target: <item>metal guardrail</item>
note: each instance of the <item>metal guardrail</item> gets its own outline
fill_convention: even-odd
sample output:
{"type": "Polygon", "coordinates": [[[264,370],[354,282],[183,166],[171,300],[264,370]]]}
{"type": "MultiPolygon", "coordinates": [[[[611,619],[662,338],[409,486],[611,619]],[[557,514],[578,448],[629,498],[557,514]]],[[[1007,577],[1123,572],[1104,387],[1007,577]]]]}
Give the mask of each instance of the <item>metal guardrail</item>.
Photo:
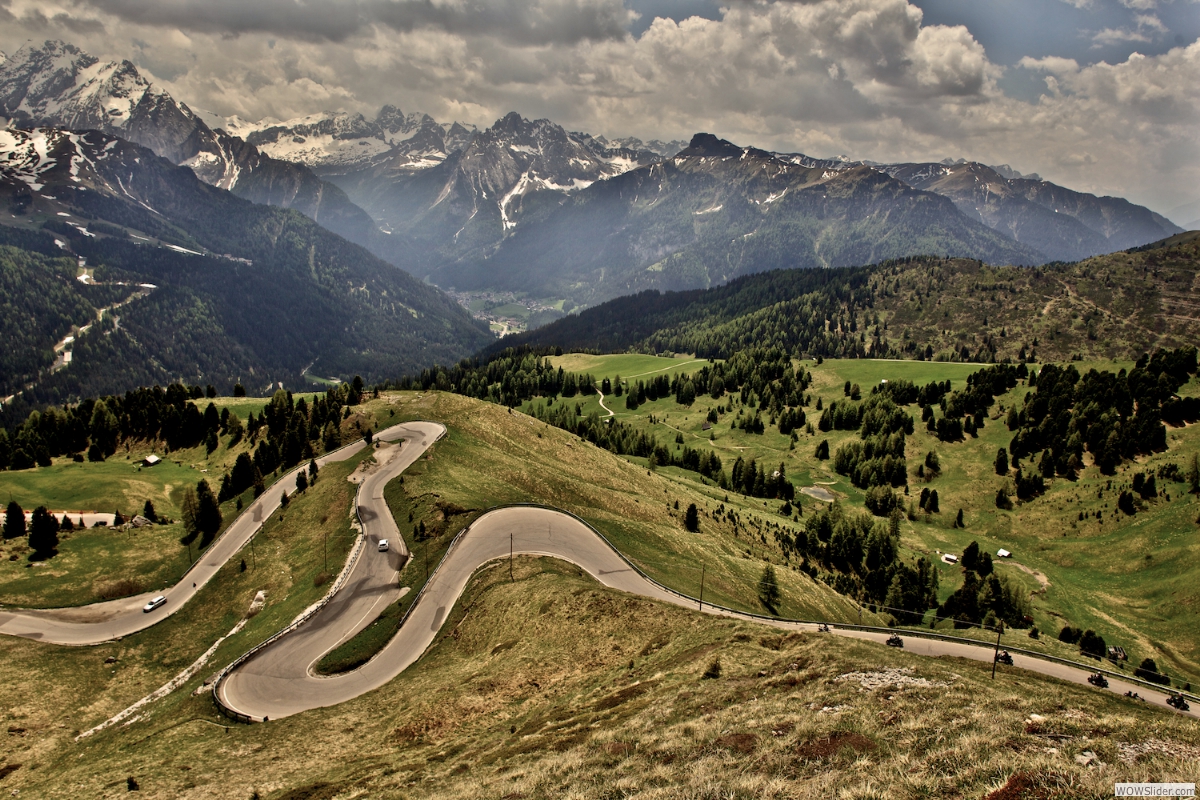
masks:
{"type": "MultiPolygon", "coordinates": [[[[245,663],[273,643],[310,620],[331,601],[344,585],[363,550],[366,542],[365,528],[360,513],[359,494],[365,481],[359,485],[355,495],[355,515],[359,525],[360,533],[354,549],[338,577],[325,596],[294,621],[262,642],[244,653],[221,670],[213,681],[211,691],[212,697],[219,711],[225,716],[235,721],[246,723],[266,721],[240,712],[226,705],[220,697],[220,687],[232,670],[245,663]]],[[[430,443],[430,447],[446,435],[446,430],[443,424],[441,433],[430,443]]],[[[415,422],[424,422],[424,420],[409,420],[408,423],[396,423],[400,425],[415,422]]],[[[344,447],[353,446],[356,442],[344,447]]]]}

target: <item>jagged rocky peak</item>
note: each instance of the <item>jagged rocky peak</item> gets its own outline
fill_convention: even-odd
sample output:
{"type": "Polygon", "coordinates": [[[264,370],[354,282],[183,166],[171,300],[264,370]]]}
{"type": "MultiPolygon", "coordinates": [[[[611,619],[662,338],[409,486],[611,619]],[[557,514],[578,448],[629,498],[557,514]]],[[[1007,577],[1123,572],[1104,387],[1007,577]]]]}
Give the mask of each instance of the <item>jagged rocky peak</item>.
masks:
{"type": "Polygon", "coordinates": [[[677,153],[678,157],[723,158],[738,158],[747,157],[773,159],[775,157],[772,153],[753,147],[740,147],[727,140],[721,139],[711,133],[702,133],[694,134],[687,148],[677,153]]]}
{"type": "Polygon", "coordinates": [[[1040,176],[1036,173],[1023,174],[1016,170],[1006,163],[999,165],[992,165],[989,167],[1007,180],[1024,179],[1037,181],[1041,180],[1040,176]]]}
{"type": "Polygon", "coordinates": [[[372,121],[360,113],[326,112],[280,122],[270,121],[241,126],[248,140],[272,157],[306,165],[330,174],[343,174],[385,165],[391,170],[414,171],[441,163],[449,153],[466,146],[476,133],[476,129],[456,123],[441,124],[425,113],[405,113],[394,105],[384,105],[372,121]]]}
{"type": "Polygon", "coordinates": [[[617,149],[651,153],[662,158],[668,158],[674,156],[686,147],[687,143],[680,140],[674,140],[666,142],[656,139],[645,141],[635,137],[624,137],[619,139],[607,140],[606,147],[610,149],[617,149]]]}
{"type": "Polygon", "coordinates": [[[548,119],[529,120],[511,111],[473,139],[459,163],[462,170],[499,169],[505,174],[493,174],[488,180],[496,189],[519,181],[535,183],[540,189],[571,190],[582,188],[594,181],[620,174],[643,164],[656,162],[660,157],[648,151],[633,151],[609,148],[593,137],[572,133],[548,119]]]}

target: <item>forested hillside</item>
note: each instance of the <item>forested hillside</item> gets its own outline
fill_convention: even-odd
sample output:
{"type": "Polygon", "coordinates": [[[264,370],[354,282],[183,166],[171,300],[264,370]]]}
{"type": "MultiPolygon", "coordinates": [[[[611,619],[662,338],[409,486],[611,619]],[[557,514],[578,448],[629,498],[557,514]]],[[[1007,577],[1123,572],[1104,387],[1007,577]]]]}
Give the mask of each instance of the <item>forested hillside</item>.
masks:
{"type": "Polygon", "coordinates": [[[1069,360],[1078,357],[1133,357],[1155,347],[1175,347],[1200,340],[1200,310],[1194,301],[1200,257],[1200,234],[1174,236],[1160,245],[1101,256],[1070,264],[1052,264],[1037,268],[995,267],[971,259],[905,258],[872,266],[825,270],[784,270],[741,278],[715,289],[673,293],[651,291],[611,301],[494,345],[493,352],[508,346],[559,346],[565,350],[691,352],[703,357],[725,357],[749,346],[779,345],[795,356],[902,358],[965,361],[1069,360]]]}
{"type": "Polygon", "coordinates": [[[39,319],[36,309],[58,297],[110,297],[116,284],[152,284],[148,290],[72,343],[72,363],[51,375],[46,370],[48,349],[65,333],[94,319],[96,309],[59,301],[44,323],[22,325],[28,344],[17,357],[25,366],[3,377],[10,390],[34,382],[18,400],[40,405],[176,380],[214,384],[227,391],[238,380],[258,391],[280,381],[295,386],[305,373],[344,380],[358,374],[377,379],[438,361],[456,361],[489,341],[488,331],[452,300],[294,211],[254,204],[198,180],[189,169],[177,167],[138,146],[94,132],[82,135],[46,129],[6,132],[10,166],[0,177],[0,194],[11,211],[0,227],[0,243],[21,249],[23,269],[5,268],[13,297],[31,297],[21,308],[39,319]],[[30,190],[26,165],[37,164],[38,193],[30,190]],[[40,163],[33,152],[41,147],[47,159],[40,163]],[[84,288],[77,275],[97,285],[84,288]]]}

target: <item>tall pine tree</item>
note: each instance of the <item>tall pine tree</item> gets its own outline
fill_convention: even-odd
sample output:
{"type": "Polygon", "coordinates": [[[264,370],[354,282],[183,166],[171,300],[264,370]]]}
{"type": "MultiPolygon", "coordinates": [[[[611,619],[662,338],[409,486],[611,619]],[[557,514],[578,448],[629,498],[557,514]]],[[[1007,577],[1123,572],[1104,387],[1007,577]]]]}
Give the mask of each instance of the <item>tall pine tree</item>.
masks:
{"type": "Polygon", "coordinates": [[[10,500],[6,509],[6,516],[3,531],[3,538],[7,540],[19,538],[23,538],[26,534],[26,522],[23,509],[16,501],[10,500]]]}
{"type": "Polygon", "coordinates": [[[39,506],[32,512],[29,528],[29,546],[34,552],[34,560],[44,560],[52,557],[57,553],[59,524],[57,519],[49,512],[45,506],[39,506]]]}

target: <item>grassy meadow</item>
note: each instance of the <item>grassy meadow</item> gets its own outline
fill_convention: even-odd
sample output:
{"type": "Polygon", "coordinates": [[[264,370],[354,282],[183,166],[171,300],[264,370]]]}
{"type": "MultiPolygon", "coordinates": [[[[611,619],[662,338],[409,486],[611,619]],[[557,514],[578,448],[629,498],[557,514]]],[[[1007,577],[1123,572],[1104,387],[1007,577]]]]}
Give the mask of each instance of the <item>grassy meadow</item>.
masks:
{"type": "MultiPolygon", "coordinates": [[[[1138,471],[1149,473],[1165,463],[1184,464],[1200,447],[1200,425],[1168,430],[1169,450],[1120,465],[1115,476],[1105,476],[1089,464],[1076,481],[1052,479],[1045,494],[1006,511],[995,508],[995,491],[1012,479],[994,474],[996,450],[1009,445],[1012,435],[1003,422],[1008,407],[1021,407],[1030,388],[1023,382],[995,402],[984,427],[964,441],[945,443],[924,428],[917,405],[906,408],[917,420],[907,447],[914,519],[902,522],[902,553],[929,556],[938,568],[942,600],[962,583],[961,569],[941,562],[940,553],[960,553],[972,539],[991,554],[1004,547],[1014,554],[1012,560],[996,560],[998,572],[1030,591],[1035,624],[1044,636],[1036,642],[1017,630],[1004,635],[1009,644],[1076,658],[1078,649],[1052,641],[1064,625],[1094,629],[1110,643],[1122,645],[1130,655],[1129,671],[1144,657],[1153,657],[1163,672],[1200,686],[1200,627],[1196,616],[1200,603],[1200,501],[1180,483],[1159,481],[1167,496],[1149,502],[1132,518],[1116,510],[1116,497],[1138,471]],[[914,507],[921,487],[938,490],[940,514],[925,514],[914,507]],[[918,478],[917,467],[931,450],[938,455],[942,470],[936,477],[918,478]],[[960,507],[966,527],[957,530],[952,523],[960,507]]],[[[843,398],[845,382],[858,383],[864,397],[882,380],[951,381],[952,388],[964,388],[967,375],[983,366],[974,364],[860,359],[804,363],[813,376],[807,413],[815,433],[799,429],[796,445],[770,425],[761,436],[731,427],[740,414],[755,413],[727,395],[717,401],[704,394],[688,409],[665,397],[628,412],[621,397],[605,399],[617,419],[654,433],[662,444],[682,441],[693,448],[713,448],[728,469],[739,455],[783,467],[798,489],[820,486],[849,508],[863,509],[864,493],[814,455],[817,443],[827,439],[831,453],[859,436],[856,431],[816,431],[818,397],[824,406],[843,398]],[[726,407],[709,431],[703,429],[710,408],[726,407]]],[[[561,359],[577,359],[597,378],[618,373],[625,379],[632,360],[654,357],[565,355],[561,359]],[[608,359],[622,368],[605,366],[608,359]]],[[[696,474],[673,468],[656,473],[715,498],[725,495],[714,487],[704,487],[696,474]]],[[[1074,364],[1081,371],[1130,369],[1132,362],[1099,360],[1074,364]]],[[[798,493],[802,508],[795,526],[823,502],[798,493]]],[[[568,399],[604,416],[596,395],[568,399]]],[[[777,504],[738,498],[768,516],[777,504]]],[[[701,365],[681,356],[675,360],[692,366],[675,370],[689,373],[701,365]]],[[[1181,392],[1200,395],[1200,384],[1194,378],[1181,392]]],[[[759,545],[770,551],[770,537],[759,545]]]]}
{"type": "MultiPolygon", "coordinates": [[[[84,605],[104,598],[119,584],[125,587],[121,594],[152,590],[176,582],[200,553],[195,544],[191,550],[178,542],[184,533],[178,521],[183,490],[207,479],[215,493],[239,454],[251,450],[248,437],[231,447],[228,437],[221,436],[218,448],[209,454],[203,445],[167,453],[150,443],[130,443],[104,462],[75,462],[69,457],[53,459],[51,466],[15,471],[0,471],[0,499],[14,499],[27,511],[43,504],[58,515],[65,511],[121,512],[127,519],[142,512],[146,501],[151,500],[158,515],[172,523],[122,531],[100,527],[61,532],[57,556],[46,561],[30,564],[27,540],[0,541],[0,606],[48,608],[84,605]],[[142,458],[154,452],[164,460],[154,467],[141,467],[142,458]]],[[[268,398],[217,398],[211,401],[219,408],[227,407],[244,421],[252,413],[260,413],[268,398]]],[[[250,490],[222,504],[223,530],[240,512],[238,504],[248,505],[253,496],[250,490]]],[[[278,475],[263,476],[268,486],[278,475]]]]}

